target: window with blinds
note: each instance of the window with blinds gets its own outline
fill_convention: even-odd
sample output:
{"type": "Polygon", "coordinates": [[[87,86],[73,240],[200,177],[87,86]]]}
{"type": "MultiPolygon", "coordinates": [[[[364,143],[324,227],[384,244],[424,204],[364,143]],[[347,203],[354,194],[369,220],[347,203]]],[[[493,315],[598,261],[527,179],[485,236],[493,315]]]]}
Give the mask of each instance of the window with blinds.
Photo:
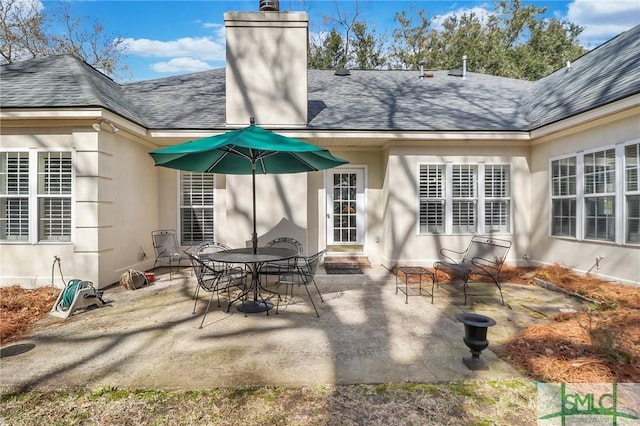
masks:
{"type": "Polygon", "coordinates": [[[186,246],[195,245],[215,240],[214,227],[214,174],[200,173],[180,172],[180,213],[181,245],[186,246]]]}
{"type": "Polygon", "coordinates": [[[484,205],[484,218],[485,232],[497,232],[506,233],[510,231],[510,221],[511,217],[510,200],[511,187],[510,178],[510,167],[506,165],[485,165],[484,178],[484,194],[485,198],[484,205]]]}
{"type": "Polygon", "coordinates": [[[0,152],[0,240],[5,241],[29,241],[29,152],[0,152]]]}
{"type": "Polygon", "coordinates": [[[610,241],[615,241],[615,149],[609,149],[584,155],[584,188],[585,198],[584,202],[585,210],[585,238],[610,241]]]}
{"type": "Polygon", "coordinates": [[[567,236],[579,239],[597,240],[621,244],[640,244],[640,185],[639,181],[640,169],[640,143],[635,140],[608,148],[582,153],[576,153],[565,158],[551,159],[550,166],[551,208],[551,236],[567,236]]]}
{"type": "Polygon", "coordinates": [[[10,242],[70,242],[72,233],[72,210],[73,178],[72,155],[71,151],[20,151],[0,152],[0,240],[10,242]]]}
{"type": "Polygon", "coordinates": [[[551,206],[552,210],[551,227],[551,235],[567,237],[576,237],[577,222],[576,201],[576,156],[555,160],[551,162],[551,187],[552,197],[551,206]]]}
{"type": "Polygon", "coordinates": [[[624,173],[625,177],[625,211],[626,215],[625,232],[625,242],[635,244],[640,243],[640,149],[640,143],[626,145],[625,150],[624,159],[625,169],[624,173]]]}
{"type": "Polygon", "coordinates": [[[439,165],[423,164],[419,166],[419,233],[471,234],[497,232],[506,233],[511,232],[511,182],[510,165],[462,164],[447,163],[439,165]]]}
{"type": "Polygon", "coordinates": [[[453,165],[452,174],[452,204],[453,234],[476,233],[477,229],[477,167],[472,165],[453,165]]]}
{"type": "Polygon", "coordinates": [[[38,241],[70,241],[71,233],[71,215],[72,177],[72,161],[70,152],[39,152],[38,157],[38,191],[37,195],[38,201],[38,241]]]}
{"type": "Polygon", "coordinates": [[[445,233],[445,179],[444,166],[440,165],[421,165],[419,172],[419,233],[445,233]]]}

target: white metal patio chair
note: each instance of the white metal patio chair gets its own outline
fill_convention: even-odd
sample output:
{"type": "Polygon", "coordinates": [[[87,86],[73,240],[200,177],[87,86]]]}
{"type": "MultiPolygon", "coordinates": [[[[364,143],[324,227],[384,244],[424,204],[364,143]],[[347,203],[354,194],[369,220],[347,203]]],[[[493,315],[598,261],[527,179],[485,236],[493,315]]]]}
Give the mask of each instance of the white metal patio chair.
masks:
{"type": "Polygon", "coordinates": [[[172,270],[174,263],[178,269],[183,261],[189,261],[189,256],[182,251],[179,247],[176,232],[175,230],[168,229],[166,230],[156,230],[151,233],[156,258],[154,264],[153,269],[155,269],[157,265],[162,263],[169,266],[170,276],[170,280],[172,277],[172,270]]]}

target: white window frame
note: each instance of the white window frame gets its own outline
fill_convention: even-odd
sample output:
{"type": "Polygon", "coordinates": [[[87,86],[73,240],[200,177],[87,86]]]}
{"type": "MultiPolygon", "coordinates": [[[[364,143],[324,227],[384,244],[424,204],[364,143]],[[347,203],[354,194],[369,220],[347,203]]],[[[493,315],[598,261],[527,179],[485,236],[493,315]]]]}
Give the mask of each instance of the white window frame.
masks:
{"type": "MultiPolygon", "coordinates": [[[[216,200],[215,175],[211,173],[198,173],[194,172],[180,171],[178,174],[178,222],[177,227],[179,230],[179,240],[181,245],[195,245],[207,242],[215,241],[216,231],[215,227],[216,219],[215,212],[216,200]],[[185,217],[183,217],[183,211],[191,208],[201,210],[211,210],[211,218],[210,231],[205,229],[202,241],[196,240],[185,240],[185,217]],[[197,203],[198,199],[194,199],[192,194],[188,194],[184,194],[185,187],[183,186],[184,178],[188,176],[192,179],[211,179],[210,185],[211,191],[210,197],[211,203],[209,204],[197,203]],[[190,203],[184,203],[185,195],[190,199],[190,203]]],[[[199,217],[198,220],[206,221],[206,218],[199,217]]]]}
{"type": "Polygon", "coordinates": [[[513,231],[513,203],[512,199],[513,189],[513,166],[508,162],[500,162],[492,163],[478,162],[474,163],[454,162],[436,163],[422,162],[417,164],[417,185],[416,189],[417,213],[416,229],[418,235],[482,235],[486,234],[501,235],[510,235],[513,231]],[[454,232],[453,215],[453,173],[454,167],[473,168],[475,172],[475,186],[471,194],[463,194],[456,197],[456,201],[471,201],[475,207],[475,232],[454,232]],[[488,197],[485,192],[485,173],[487,166],[494,167],[499,166],[508,168],[508,196],[500,197],[488,197]],[[443,169],[444,177],[444,189],[442,197],[421,197],[420,189],[421,183],[421,170],[423,166],[443,169]],[[444,203],[444,233],[437,232],[423,231],[421,225],[422,217],[421,202],[439,202],[444,203]],[[490,231],[486,223],[486,213],[485,209],[487,201],[505,201],[509,204],[508,231],[490,231]]]}
{"type": "Polygon", "coordinates": [[[626,241],[628,222],[627,199],[628,195],[640,195],[640,191],[627,191],[626,186],[625,148],[630,145],[639,144],[640,138],[613,145],[609,145],[574,153],[549,158],[549,196],[552,201],[549,206],[549,213],[548,236],[554,238],[596,242],[604,244],[627,245],[636,246],[640,244],[626,241]],[[552,169],[554,161],[570,157],[576,157],[576,233],[575,237],[556,235],[552,234],[553,208],[553,194],[552,169]],[[614,225],[615,229],[615,235],[613,240],[602,239],[587,237],[586,232],[586,200],[593,197],[605,197],[603,196],[613,197],[613,204],[615,211],[614,225]],[[605,192],[594,194],[585,194],[585,156],[614,149],[615,161],[613,188],[605,192]]]}
{"type": "MultiPolygon", "coordinates": [[[[75,240],[75,200],[76,196],[75,159],[75,151],[68,149],[3,149],[2,153],[12,153],[19,152],[28,154],[28,193],[22,196],[28,200],[28,234],[26,239],[20,240],[4,239],[0,240],[0,244],[28,244],[32,245],[39,244],[43,245],[58,244],[73,244],[75,240]],[[39,168],[39,159],[41,154],[50,154],[53,153],[69,153],[71,165],[70,176],[70,182],[71,188],[69,194],[39,194],[39,181],[41,174],[39,168]],[[41,219],[39,215],[39,205],[40,200],[48,198],[60,198],[69,199],[70,204],[69,219],[69,231],[68,238],[60,239],[40,240],[40,227],[41,219]]],[[[15,198],[14,194],[0,194],[0,198],[15,198]]]]}
{"type": "Polygon", "coordinates": [[[626,148],[633,145],[638,145],[636,155],[640,157],[640,140],[633,140],[623,146],[623,163],[621,176],[623,191],[624,193],[621,202],[622,206],[620,210],[623,212],[623,221],[622,225],[623,231],[623,240],[625,244],[634,245],[639,245],[640,242],[632,242],[628,240],[629,232],[629,217],[630,213],[628,209],[628,199],[631,197],[640,197],[640,159],[637,159],[635,167],[631,168],[627,165],[626,148]],[[628,189],[628,183],[627,181],[629,170],[634,170],[636,175],[636,189],[628,189]]]}
{"type": "MultiPolygon", "coordinates": [[[[447,180],[446,173],[446,168],[444,164],[420,164],[418,167],[418,185],[417,189],[418,199],[418,204],[417,208],[418,216],[418,234],[444,234],[446,231],[446,184],[447,180]],[[441,223],[434,225],[442,230],[429,230],[430,226],[425,215],[425,231],[422,230],[422,204],[425,203],[425,213],[430,210],[429,205],[437,206],[443,210],[440,212],[441,223]],[[434,187],[429,189],[423,194],[421,190],[422,182],[422,167],[434,170],[439,180],[435,183],[434,187]]],[[[425,176],[427,179],[434,176],[428,172],[425,176]]]]}
{"type": "MultiPolygon", "coordinates": [[[[609,242],[616,242],[617,238],[616,233],[619,228],[619,221],[616,217],[619,213],[617,194],[619,185],[619,175],[620,169],[616,163],[619,156],[614,147],[610,147],[600,150],[591,150],[582,154],[582,171],[583,199],[582,204],[584,209],[583,214],[583,231],[584,239],[589,240],[609,242]],[[597,201],[600,208],[600,201],[604,201],[605,209],[613,209],[612,213],[606,214],[598,214],[595,219],[605,220],[613,222],[613,233],[612,238],[600,238],[596,235],[589,235],[588,229],[589,221],[587,203],[591,201],[597,201]],[[610,151],[613,156],[613,169],[606,163],[607,170],[596,170],[587,175],[586,168],[588,158],[598,154],[605,154],[605,156],[600,159],[605,161],[609,158],[606,154],[610,151]],[[586,181],[589,176],[603,185],[602,189],[598,189],[598,184],[590,184],[595,188],[589,188],[586,181]],[[608,180],[608,174],[613,173],[612,179],[608,180]],[[608,199],[612,202],[607,203],[608,199]]],[[[608,223],[604,228],[609,228],[608,223]]],[[[598,158],[594,158],[597,164],[598,158]]],[[[593,226],[597,229],[597,223],[593,226]]]]}
{"type": "MultiPolygon", "coordinates": [[[[481,207],[480,193],[484,193],[484,189],[480,191],[480,180],[479,175],[481,175],[479,164],[453,163],[447,163],[447,176],[452,176],[447,181],[447,205],[451,207],[446,210],[451,213],[448,218],[448,224],[449,234],[462,235],[473,234],[477,234],[481,228],[481,217],[485,216],[480,213],[481,207]],[[458,224],[454,223],[454,208],[455,204],[472,206],[465,211],[473,213],[464,215],[466,220],[467,224],[458,224]],[[467,175],[463,172],[458,175],[458,180],[454,179],[455,171],[472,171],[467,175]],[[471,176],[470,185],[466,185],[469,183],[468,176],[471,176]],[[454,233],[454,227],[459,228],[454,233]],[[473,222],[470,226],[468,222],[473,222]],[[461,230],[463,226],[466,230],[461,230]],[[465,179],[462,178],[464,174],[465,179]]],[[[461,211],[459,208],[457,217],[462,217],[461,211]]]]}
{"type": "Polygon", "coordinates": [[[582,166],[582,157],[578,157],[577,154],[565,155],[551,159],[549,163],[549,193],[551,199],[549,213],[549,235],[559,238],[576,239],[582,238],[581,223],[580,219],[582,210],[582,205],[578,200],[578,195],[582,187],[579,183],[580,175],[579,171],[582,166]],[[575,204],[575,221],[574,225],[575,229],[575,235],[570,235],[566,234],[558,235],[553,234],[553,227],[554,217],[553,204],[555,200],[573,200],[575,204]],[[553,164],[556,161],[560,161],[569,159],[574,157],[575,161],[575,175],[573,175],[575,189],[574,193],[554,195],[553,164]]]}
{"type": "Polygon", "coordinates": [[[507,164],[486,164],[482,174],[479,178],[479,188],[483,189],[479,197],[482,203],[483,208],[479,209],[481,217],[478,220],[483,224],[485,232],[492,233],[509,233],[512,228],[512,185],[511,166],[507,164]],[[488,202],[507,205],[507,214],[500,217],[505,217],[507,222],[506,226],[507,230],[487,230],[487,205],[488,202]],[[487,170],[491,168],[504,168],[508,167],[508,172],[505,180],[496,183],[504,185],[504,194],[500,195],[492,194],[488,197],[487,192],[487,185],[486,178],[487,170]]]}

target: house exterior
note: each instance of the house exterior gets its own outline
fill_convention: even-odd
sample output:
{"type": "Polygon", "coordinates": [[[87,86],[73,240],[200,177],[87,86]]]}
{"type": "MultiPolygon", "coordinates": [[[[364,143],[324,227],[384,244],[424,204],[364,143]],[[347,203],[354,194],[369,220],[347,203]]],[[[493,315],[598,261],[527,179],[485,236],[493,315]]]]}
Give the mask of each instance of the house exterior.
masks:
{"type": "Polygon", "coordinates": [[[389,268],[399,264],[432,266],[442,247],[463,251],[472,235],[489,235],[513,241],[507,262],[519,265],[554,263],[628,283],[640,284],[640,26],[631,29],[539,81],[531,82],[466,72],[366,71],[306,70],[308,18],[305,12],[226,12],[227,68],[120,85],[81,61],[65,54],[0,67],[0,285],[42,286],[51,282],[54,256],[60,257],[65,278],[83,278],[103,288],[114,283],[127,268],[149,270],[155,261],[150,232],[156,229],[176,229],[183,247],[214,239],[236,247],[245,246],[251,235],[251,177],[195,174],[155,167],[148,151],[249,125],[250,116],[262,127],[315,144],[350,162],[345,167],[303,174],[257,176],[257,223],[262,242],[274,236],[290,235],[302,240],[307,254],[329,247],[329,256],[350,254],[389,268]]]}

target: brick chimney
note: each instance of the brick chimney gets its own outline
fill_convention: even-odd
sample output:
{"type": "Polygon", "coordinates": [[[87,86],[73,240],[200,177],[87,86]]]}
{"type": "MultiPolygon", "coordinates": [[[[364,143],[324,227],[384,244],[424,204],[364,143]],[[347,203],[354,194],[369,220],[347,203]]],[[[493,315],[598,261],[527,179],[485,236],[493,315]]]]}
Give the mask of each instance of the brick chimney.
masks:
{"type": "Polygon", "coordinates": [[[229,126],[247,126],[251,116],[256,117],[256,124],[263,126],[307,126],[307,68],[308,14],[303,12],[258,11],[260,12],[228,12],[224,14],[226,33],[226,121],[229,126]]]}

